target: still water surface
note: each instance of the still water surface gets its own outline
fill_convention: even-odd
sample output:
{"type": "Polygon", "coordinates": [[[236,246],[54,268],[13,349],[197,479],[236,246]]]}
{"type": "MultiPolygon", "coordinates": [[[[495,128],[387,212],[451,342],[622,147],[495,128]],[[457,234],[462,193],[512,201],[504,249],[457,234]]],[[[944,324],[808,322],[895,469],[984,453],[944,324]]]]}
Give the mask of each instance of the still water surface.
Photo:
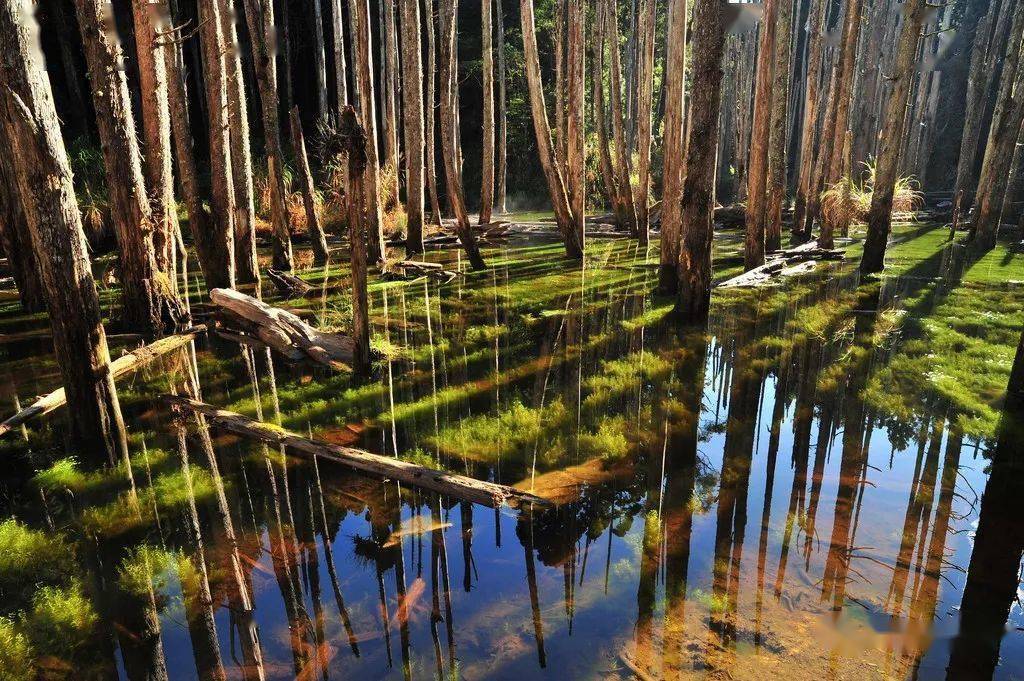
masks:
{"type": "MultiPolygon", "coordinates": [[[[485,270],[447,282],[395,282],[372,290],[376,346],[386,354],[370,382],[269,358],[266,351],[214,336],[120,384],[133,447],[134,500],[124,466],[112,470],[61,448],[61,415],[7,447],[12,466],[3,484],[7,539],[18,533],[26,560],[0,559],[3,631],[44,669],[76,678],[376,679],[381,678],[988,678],[1024,677],[1024,615],[1015,599],[1021,542],[1006,515],[1019,516],[1022,476],[991,459],[1021,446],[1005,429],[985,433],[948,401],[915,389],[901,362],[901,348],[919,338],[948,291],[930,278],[911,277],[861,285],[848,267],[788,291],[717,294],[708,333],[679,332],[669,315],[670,301],[652,296],[658,256],[622,242],[592,244],[585,269],[562,261],[557,245],[531,244],[492,250],[485,270]],[[554,509],[497,510],[359,476],[328,462],[311,462],[216,432],[207,438],[194,420],[173,417],[154,397],[184,390],[214,404],[321,438],[529,489],[558,503],[554,509]]],[[[41,341],[4,345],[7,394],[26,400],[53,387],[56,373],[41,341]]],[[[305,309],[315,324],[344,324],[347,314],[345,272],[328,272],[307,299],[278,303],[305,309]]],[[[451,251],[431,257],[465,270],[451,251]]]]}

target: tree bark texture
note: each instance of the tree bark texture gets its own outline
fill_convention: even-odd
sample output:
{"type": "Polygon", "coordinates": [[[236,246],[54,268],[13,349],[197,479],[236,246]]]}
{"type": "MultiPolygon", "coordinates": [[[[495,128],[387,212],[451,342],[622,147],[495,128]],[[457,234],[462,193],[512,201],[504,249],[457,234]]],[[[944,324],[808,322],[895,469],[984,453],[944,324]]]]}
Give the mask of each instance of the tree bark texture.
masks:
{"type": "Polygon", "coordinates": [[[765,197],[772,95],[774,50],[777,15],[777,0],[766,0],[760,24],[760,33],[754,97],[752,132],[747,174],[748,185],[746,206],[744,264],[747,271],[764,263],[764,239],[765,229],[763,208],[765,197]]]}
{"type": "Polygon", "coordinates": [[[479,221],[480,225],[490,224],[494,201],[495,165],[495,123],[493,39],[492,0],[481,0],[481,35],[483,103],[482,108],[482,122],[483,136],[482,145],[481,186],[479,221]]]}
{"type": "Polygon", "coordinates": [[[627,145],[622,96],[622,78],[617,11],[617,0],[604,0],[605,7],[606,34],[609,46],[609,66],[610,76],[609,81],[612,130],[616,149],[616,182],[620,195],[619,200],[626,220],[621,226],[631,233],[636,233],[637,215],[631,181],[631,156],[630,149],[627,145]]]}
{"type": "Polygon", "coordinates": [[[422,48],[419,0],[399,0],[401,15],[401,36],[403,79],[402,97],[403,115],[403,125],[406,165],[406,206],[407,224],[406,249],[408,253],[419,253],[423,252],[424,200],[424,132],[422,48]]]}
{"type": "Polygon", "coordinates": [[[685,172],[685,145],[684,130],[686,114],[684,97],[685,77],[685,39],[687,28],[687,0],[670,0],[668,7],[668,25],[666,35],[666,94],[663,151],[663,181],[660,247],[659,288],[665,293],[674,293],[678,284],[679,243],[682,217],[683,180],[685,172]]]}
{"type": "Polygon", "coordinates": [[[572,221],[572,233],[566,236],[567,255],[574,258],[583,258],[585,243],[586,176],[585,171],[585,58],[586,50],[585,31],[586,13],[583,0],[568,0],[567,7],[568,32],[567,69],[566,172],[567,191],[572,221]]]}
{"type": "Polygon", "coordinates": [[[637,95],[635,111],[638,185],[635,200],[637,219],[636,235],[641,244],[647,244],[649,239],[650,197],[650,188],[651,178],[650,167],[653,136],[652,101],[653,97],[656,6],[655,0],[640,0],[638,6],[637,47],[637,95]]]}
{"type": "Polygon", "coordinates": [[[298,107],[292,107],[290,114],[290,120],[292,143],[297,169],[297,173],[302,193],[307,226],[307,232],[312,248],[314,256],[314,265],[321,266],[328,262],[328,250],[324,232],[316,206],[315,187],[307,156],[306,149],[298,107]]]}
{"type": "Polygon", "coordinates": [[[497,207],[499,213],[503,214],[507,213],[507,72],[505,48],[504,19],[502,0],[494,0],[496,9],[497,42],[498,98],[497,109],[498,123],[496,159],[497,207]]]}
{"type": "Polygon", "coordinates": [[[763,220],[765,227],[765,250],[770,251],[781,249],[782,217],[782,205],[785,198],[787,186],[787,134],[789,118],[788,109],[790,94],[790,76],[792,64],[792,48],[793,0],[778,0],[775,43],[774,66],[767,161],[766,192],[763,208],[763,220]]]}

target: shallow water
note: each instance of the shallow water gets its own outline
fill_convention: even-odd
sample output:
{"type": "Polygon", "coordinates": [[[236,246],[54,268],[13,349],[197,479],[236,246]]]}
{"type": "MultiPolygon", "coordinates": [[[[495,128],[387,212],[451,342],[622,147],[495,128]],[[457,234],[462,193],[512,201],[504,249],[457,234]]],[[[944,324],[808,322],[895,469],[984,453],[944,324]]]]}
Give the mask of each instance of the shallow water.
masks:
{"type": "MultiPolygon", "coordinates": [[[[861,285],[849,267],[777,290],[716,295],[708,334],[679,331],[670,316],[671,302],[652,296],[658,255],[622,241],[591,244],[584,269],[565,262],[556,244],[521,244],[488,251],[489,269],[441,285],[425,280],[391,283],[372,289],[375,344],[385,355],[369,382],[279,360],[214,335],[118,385],[133,446],[133,501],[125,465],[112,470],[61,448],[61,414],[8,443],[2,516],[18,520],[0,526],[10,557],[0,558],[1,642],[25,654],[0,653],[0,667],[33,657],[38,668],[85,678],[545,678],[947,678],[980,678],[1024,676],[1024,614],[1014,600],[1022,541],[1000,523],[1023,490],[1015,468],[991,463],[1020,448],[994,394],[980,394],[973,409],[918,363],[936,320],[955,315],[963,269],[938,258],[910,275],[861,285]],[[557,501],[556,509],[495,510],[360,476],[325,461],[311,462],[217,433],[207,442],[191,419],[175,419],[154,396],[198,389],[205,401],[321,438],[517,486],[557,501]],[[962,616],[973,634],[959,637],[962,616]]],[[[2,374],[22,402],[52,387],[56,373],[39,339],[7,344],[2,374]]],[[[1017,287],[980,289],[1007,327],[1008,344],[990,337],[991,375],[976,372],[979,392],[1006,380],[1023,299],[1017,287]]],[[[307,299],[289,301],[319,324],[345,324],[345,272],[327,272],[307,299]]],[[[465,269],[452,251],[430,256],[465,269]]],[[[957,364],[932,357],[930,372],[957,364]]]]}

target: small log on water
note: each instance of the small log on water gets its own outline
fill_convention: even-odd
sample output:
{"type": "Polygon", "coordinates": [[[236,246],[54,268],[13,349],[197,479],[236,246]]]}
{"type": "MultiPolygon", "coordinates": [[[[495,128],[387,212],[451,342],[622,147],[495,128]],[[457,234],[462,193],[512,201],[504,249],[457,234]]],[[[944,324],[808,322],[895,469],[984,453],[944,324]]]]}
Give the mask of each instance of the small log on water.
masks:
{"type": "Polygon", "coordinates": [[[819,248],[816,239],[791,249],[770,252],[766,254],[766,263],[718,284],[719,288],[755,287],[777,280],[781,277],[807,273],[814,269],[814,264],[797,266],[809,262],[841,260],[844,252],[840,249],[827,249],[819,248]]]}
{"type": "Polygon", "coordinates": [[[266,271],[268,276],[275,285],[280,293],[285,296],[290,298],[301,297],[311,290],[311,285],[289,272],[276,270],[268,267],[266,271]]]}
{"type": "MultiPolygon", "coordinates": [[[[198,325],[178,334],[157,340],[119,357],[110,363],[110,370],[115,379],[133,371],[159,357],[187,345],[198,335],[206,331],[205,325],[198,325]]],[[[0,424],[0,437],[34,417],[50,413],[67,403],[67,398],[63,387],[40,398],[0,424]]]]}
{"type": "Polygon", "coordinates": [[[357,470],[472,502],[494,507],[505,505],[521,507],[530,505],[551,506],[549,501],[513,487],[479,480],[422,466],[391,457],[308,438],[205,403],[178,396],[165,395],[161,398],[174,408],[184,409],[203,415],[215,426],[235,434],[271,445],[287,447],[291,452],[307,457],[316,457],[342,464],[357,470]]]}
{"type": "Polygon", "coordinates": [[[223,321],[241,331],[255,335],[262,342],[293,360],[298,360],[306,357],[335,369],[344,370],[351,366],[354,359],[355,343],[351,337],[320,331],[304,322],[295,314],[266,304],[256,299],[232,289],[213,289],[210,293],[210,300],[221,309],[223,321]]]}

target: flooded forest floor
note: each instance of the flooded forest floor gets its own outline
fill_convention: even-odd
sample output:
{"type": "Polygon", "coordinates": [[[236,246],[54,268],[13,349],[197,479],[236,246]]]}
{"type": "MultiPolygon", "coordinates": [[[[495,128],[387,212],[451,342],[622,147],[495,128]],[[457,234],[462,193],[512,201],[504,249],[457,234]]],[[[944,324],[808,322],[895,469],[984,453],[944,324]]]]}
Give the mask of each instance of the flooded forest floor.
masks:
{"type": "MultiPolygon", "coordinates": [[[[557,241],[531,237],[484,249],[487,269],[473,273],[457,250],[430,250],[424,257],[460,274],[449,282],[371,278],[372,343],[379,356],[371,380],[284,359],[211,333],[117,382],[133,459],[113,469],[65,446],[63,410],[0,439],[0,678],[468,678],[767,678],[943,678],[990,664],[1003,679],[1024,676],[1024,615],[1018,605],[967,598],[970,579],[999,580],[969,567],[976,552],[991,566],[1021,556],[1011,540],[976,529],[982,515],[1008,513],[1019,492],[991,462],[1001,448],[1024,447],[1000,435],[1003,395],[1024,320],[1024,251],[1008,242],[979,257],[949,239],[948,228],[924,222],[896,225],[883,277],[860,281],[861,234],[855,228],[843,261],[769,288],[716,290],[707,332],[682,331],[672,322],[672,299],[656,296],[658,250],[629,240],[592,239],[583,265],[567,260],[557,241]],[[313,437],[524,489],[557,503],[550,509],[496,510],[364,476],[328,462],[313,462],[176,417],[156,397],[191,385],[206,402],[313,437]],[[1012,493],[981,496],[997,480],[1012,493]],[[971,623],[978,636],[961,635],[961,621],[971,623]]],[[[10,414],[59,385],[45,316],[22,314],[12,291],[0,293],[0,405],[10,414]]],[[[320,327],[344,330],[351,321],[346,250],[335,247],[328,267],[298,271],[312,291],[286,301],[264,282],[264,298],[320,327]]],[[[716,235],[716,281],[739,274],[740,234],[716,235]]],[[[189,278],[191,309],[200,322],[210,312],[197,279],[189,278]]],[[[102,308],[116,319],[118,290],[100,286],[102,308]]],[[[138,338],[113,335],[113,356],[138,345],[138,338]]]]}

